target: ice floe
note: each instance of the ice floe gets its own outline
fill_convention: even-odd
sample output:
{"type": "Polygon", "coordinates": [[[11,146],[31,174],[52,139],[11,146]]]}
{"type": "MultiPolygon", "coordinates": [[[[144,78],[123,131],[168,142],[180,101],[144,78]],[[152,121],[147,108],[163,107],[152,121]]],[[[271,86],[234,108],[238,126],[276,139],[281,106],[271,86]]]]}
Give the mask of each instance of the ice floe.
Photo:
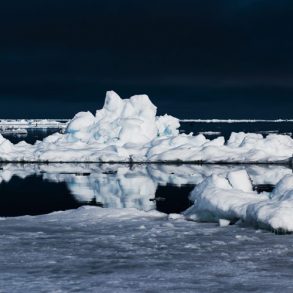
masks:
{"type": "Polygon", "coordinates": [[[278,237],[271,233],[263,233],[258,230],[240,229],[236,226],[218,227],[213,224],[198,224],[180,219],[177,215],[166,215],[155,211],[147,212],[130,209],[104,209],[97,207],[82,207],[76,210],[55,212],[47,215],[18,217],[1,219],[0,224],[1,233],[0,238],[0,286],[2,292],[171,292],[246,292],[248,287],[251,292],[292,292],[292,255],[293,237],[289,235],[278,237]]]}
{"type": "Polygon", "coordinates": [[[240,171],[230,172],[227,176],[223,176],[214,174],[207,178],[194,188],[191,194],[191,200],[195,203],[188,210],[184,212],[187,218],[197,221],[212,222],[219,222],[220,226],[228,225],[228,221],[233,223],[240,220],[246,223],[258,226],[263,228],[286,232],[293,232],[293,175],[289,174],[282,178],[271,193],[258,193],[252,190],[252,186],[245,170],[240,171]]]}

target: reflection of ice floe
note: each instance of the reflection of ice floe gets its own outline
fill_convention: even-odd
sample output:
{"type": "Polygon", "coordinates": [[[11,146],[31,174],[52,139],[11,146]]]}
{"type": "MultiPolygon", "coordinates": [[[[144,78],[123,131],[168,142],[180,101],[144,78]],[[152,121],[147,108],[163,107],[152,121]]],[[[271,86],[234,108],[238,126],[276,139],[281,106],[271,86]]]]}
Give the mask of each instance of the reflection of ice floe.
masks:
{"type": "Polygon", "coordinates": [[[92,173],[88,176],[81,176],[73,174],[44,174],[44,178],[54,181],[57,180],[66,182],[69,189],[78,201],[90,201],[94,199],[97,202],[101,202],[104,207],[119,208],[128,208],[133,207],[144,210],[155,209],[154,203],[149,200],[150,198],[154,197],[156,191],[157,185],[148,175],[149,174],[143,172],[144,170],[137,172],[125,167],[123,168],[119,168],[116,172],[112,174],[100,172],[98,173],[92,173]]]}
{"type": "MultiPolygon", "coordinates": [[[[155,209],[155,203],[149,200],[155,197],[158,185],[165,185],[170,184],[179,186],[187,184],[191,184],[196,185],[212,174],[220,174],[225,176],[231,169],[227,166],[205,166],[185,165],[181,166],[161,165],[140,165],[131,169],[127,166],[113,166],[110,165],[100,168],[86,176],[82,176],[74,174],[52,174],[44,173],[44,178],[61,182],[64,181],[75,198],[81,202],[94,200],[102,203],[104,207],[119,208],[124,208],[133,207],[144,210],[155,209]]],[[[274,168],[256,166],[247,168],[248,172],[255,184],[261,184],[268,183],[275,184],[286,174],[292,173],[290,169],[280,166],[274,168]]],[[[240,166],[233,166],[232,170],[238,170],[244,168],[240,166]]],[[[89,171],[89,168],[85,168],[84,171],[89,171]]]]}
{"type": "Polygon", "coordinates": [[[188,217],[197,221],[218,221],[222,226],[240,219],[245,222],[267,228],[288,231],[293,231],[291,215],[293,210],[292,192],[293,188],[292,170],[283,166],[226,165],[173,165],[151,164],[131,165],[111,164],[3,164],[0,171],[0,180],[7,182],[14,176],[25,178],[26,176],[37,175],[50,182],[65,183],[70,192],[78,202],[83,203],[95,202],[102,203],[105,208],[134,208],[147,211],[157,208],[159,203],[149,200],[162,195],[168,197],[165,191],[170,191],[169,186],[186,187],[187,193],[195,186],[191,194],[191,201],[195,204],[184,213],[188,217]],[[276,186],[272,193],[265,192],[258,194],[252,187],[261,184],[271,184],[276,186]]]}
{"type": "Polygon", "coordinates": [[[118,208],[133,207],[145,210],[149,210],[155,208],[155,202],[152,202],[148,199],[155,198],[158,186],[173,185],[179,186],[190,185],[197,185],[202,182],[205,178],[213,174],[226,177],[229,172],[245,169],[248,173],[254,184],[275,184],[284,176],[292,173],[291,169],[281,166],[268,166],[270,165],[258,166],[249,165],[241,166],[235,165],[231,166],[223,165],[175,165],[153,164],[130,165],[112,164],[91,164],[81,163],[79,164],[3,164],[0,173],[0,180],[9,181],[13,176],[17,176],[21,178],[32,175],[39,175],[44,179],[53,182],[65,182],[72,195],[80,202],[87,202],[94,201],[102,203],[105,207],[118,208]]]}
{"type": "Polygon", "coordinates": [[[225,176],[228,173],[235,170],[245,169],[252,180],[254,184],[275,184],[284,176],[292,173],[292,169],[279,165],[207,165],[185,164],[180,165],[164,164],[139,164],[135,165],[121,164],[104,164],[82,163],[61,163],[39,164],[20,164],[9,163],[0,165],[0,179],[4,179],[5,174],[10,174],[10,177],[15,176],[22,178],[32,175],[42,175],[45,179],[49,179],[56,182],[65,182],[74,178],[81,181],[90,175],[100,176],[101,175],[116,177],[130,177],[137,178],[142,177],[147,177],[158,184],[163,185],[170,184],[179,186],[186,184],[199,184],[205,178],[213,174],[217,174],[225,176]]]}
{"type": "Polygon", "coordinates": [[[252,180],[253,184],[275,184],[283,177],[288,174],[293,173],[291,169],[284,166],[268,165],[195,165],[191,164],[179,165],[151,164],[147,166],[147,168],[150,175],[155,181],[162,185],[167,184],[167,183],[176,185],[191,184],[197,185],[207,177],[213,174],[218,174],[224,176],[226,176],[229,172],[239,170],[245,169],[249,175],[252,180]]]}
{"type": "Polygon", "coordinates": [[[6,128],[8,129],[4,128],[5,129],[1,128],[0,129],[0,133],[3,134],[11,134],[20,135],[24,136],[28,134],[28,131],[26,129],[20,128],[6,128]]]}

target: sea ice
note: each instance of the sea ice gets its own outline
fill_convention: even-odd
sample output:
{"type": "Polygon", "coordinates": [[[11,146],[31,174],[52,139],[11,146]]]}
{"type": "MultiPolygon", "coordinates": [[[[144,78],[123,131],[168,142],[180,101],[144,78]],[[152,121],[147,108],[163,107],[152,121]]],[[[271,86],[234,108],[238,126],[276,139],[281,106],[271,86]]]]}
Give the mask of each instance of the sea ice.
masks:
{"type": "Polygon", "coordinates": [[[184,212],[187,218],[198,221],[209,221],[221,223],[224,220],[235,222],[240,219],[244,222],[269,229],[286,232],[293,232],[293,175],[285,175],[276,186],[274,190],[270,193],[263,193],[259,194],[255,191],[252,191],[251,183],[247,180],[248,176],[245,171],[229,172],[227,178],[223,176],[214,174],[207,178],[192,190],[190,199],[194,202],[193,206],[184,212]]]}
{"type": "MultiPolygon", "coordinates": [[[[103,201],[109,196],[109,208],[89,207],[82,207],[76,210],[60,211],[45,215],[1,218],[0,225],[0,292],[39,292],[45,289],[51,292],[69,292],[73,291],[92,292],[155,292],[160,291],[205,292],[243,292],[260,290],[264,292],[292,292],[291,268],[293,239],[291,234],[277,237],[273,234],[251,229],[240,229],[238,225],[231,225],[240,218],[247,223],[262,225],[267,228],[292,230],[292,212],[293,176],[288,173],[293,172],[284,166],[266,166],[184,165],[180,166],[156,164],[137,165],[130,168],[121,164],[1,164],[0,178],[6,181],[16,175],[22,177],[35,174],[56,182],[66,182],[77,195],[85,194],[85,199],[95,196],[104,196],[103,201]],[[173,214],[168,215],[155,211],[143,211],[129,206],[140,198],[147,198],[146,188],[153,192],[153,187],[160,183],[198,184],[192,194],[194,206],[185,214],[195,219],[216,222],[198,224],[191,221],[185,221],[183,215],[173,214]],[[283,177],[272,193],[258,194],[252,191],[250,182],[244,168],[253,182],[275,182],[283,177]],[[119,204],[128,201],[124,197],[123,192],[131,197],[126,208],[112,208],[118,203],[117,207],[123,207],[119,204]],[[121,197],[116,202],[111,195],[121,197]],[[101,188],[101,193],[94,193],[101,188]],[[82,176],[85,172],[91,175],[82,176]]],[[[137,208],[144,207],[138,204],[137,208]]]]}
{"type": "Polygon", "coordinates": [[[248,292],[292,292],[292,253],[293,239],[291,235],[277,237],[271,233],[256,233],[251,229],[241,229],[233,225],[226,228],[210,223],[197,224],[191,221],[169,220],[165,214],[154,212],[146,212],[133,209],[104,209],[96,207],[83,207],[76,210],[61,211],[39,216],[26,216],[11,218],[5,218],[0,221],[0,292],[7,292],[119,292],[248,292]]]}

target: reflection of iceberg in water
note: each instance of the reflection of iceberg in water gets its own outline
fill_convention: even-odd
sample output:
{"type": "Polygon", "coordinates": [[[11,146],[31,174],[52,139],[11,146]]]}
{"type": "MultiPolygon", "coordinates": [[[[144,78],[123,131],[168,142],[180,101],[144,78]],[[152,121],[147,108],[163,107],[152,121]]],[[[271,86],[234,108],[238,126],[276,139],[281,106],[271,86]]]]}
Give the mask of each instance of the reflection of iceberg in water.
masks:
{"type": "MultiPolygon", "coordinates": [[[[3,164],[0,173],[0,180],[8,182],[14,175],[23,178],[32,175],[39,175],[44,179],[53,182],[65,182],[73,197],[80,202],[93,202],[102,203],[104,207],[115,208],[134,208],[148,210],[156,208],[156,202],[149,200],[156,197],[156,192],[159,186],[163,186],[170,185],[178,187],[188,185],[196,185],[203,181],[206,177],[215,174],[226,176],[227,173],[233,170],[246,169],[254,184],[275,184],[287,174],[291,174],[292,170],[284,166],[268,165],[259,166],[249,165],[244,166],[238,165],[229,166],[227,165],[175,165],[153,164],[130,165],[116,164],[3,164]]],[[[183,194],[178,194],[178,198],[182,195],[183,194]]]]}
{"type": "Polygon", "coordinates": [[[68,175],[64,178],[72,194],[80,201],[90,201],[94,198],[96,202],[102,202],[104,207],[119,208],[128,208],[133,207],[145,210],[149,210],[155,208],[154,203],[149,200],[150,198],[154,197],[156,191],[157,185],[146,173],[133,171],[126,167],[117,169],[117,173],[112,174],[104,173],[93,173],[88,176],[68,175]]]}

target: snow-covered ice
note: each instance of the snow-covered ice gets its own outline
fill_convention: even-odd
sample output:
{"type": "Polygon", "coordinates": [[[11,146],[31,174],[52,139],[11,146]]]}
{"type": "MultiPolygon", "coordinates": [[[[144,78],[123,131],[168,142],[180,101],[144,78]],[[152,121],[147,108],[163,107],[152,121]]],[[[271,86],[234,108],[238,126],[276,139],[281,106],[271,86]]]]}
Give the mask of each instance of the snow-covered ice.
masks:
{"type": "Polygon", "coordinates": [[[2,164],[0,170],[1,181],[8,182],[15,176],[23,178],[32,175],[37,175],[53,182],[65,182],[75,197],[81,201],[91,200],[93,197],[106,203],[108,208],[91,207],[87,206],[75,210],[61,211],[39,216],[26,216],[10,218],[0,218],[0,292],[148,292],[258,292],[292,292],[293,288],[291,265],[292,261],[293,237],[289,235],[278,236],[266,230],[259,230],[244,224],[268,224],[273,227],[274,223],[291,218],[290,198],[292,197],[292,170],[283,166],[170,165],[154,164],[136,165],[132,166],[117,164],[2,164]],[[197,185],[192,194],[194,205],[189,211],[183,214],[164,214],[152,209],[149,197],[154,197],[154,192],[159,185],[174,184],[178,186],[189,184],[197,185]],[[258,194],[251,190],[251,182],[255,184],[278,184],[272,193],[258,194]],[[244,218],[244,210],[249,210],[249,206],[254,208],[248,213],[255,219],[244,218]],[[185,216],[194,220],[196,215],[198,221],[209,221],[212,223],[187,221],[185,216]],[[232,226],[239,218],[245,221],[232,226]]]}
{"type": "Polygon", "coordinates": [[[216,224],[207,223],[199,224],[188,221],[168,219],[166,215],[156,212],[145,212],[132,209],[104,209],[96,207],[82,207],[77,210],[73,210],[34,217],[29,216],[1,219],[0,224],[0,292],[7,292],[167,292],[293,292],[292,275],[292,255],[293,239],[291,235],[277,236],[271,233],[237,226],[220,227],[216,224]]]}
{"type": "Polygon", "coordinates": [[[133,96],[128,99],[121,99],[113,90],[106,93],[104,108],[96,111],[95,115],[89,112],[80,112],[69,122],[64,134],[56,133],[32,145],[22,142],[15,144],[0,136],[0,161],[53,162],[173,162],[256,162],[288,162],[292,155],[293,139],[285,135],[270,134],[264,138],[261,134],[247,133],[233,133],[227,142],[223,137],[218,137],[212,140],[208,139],[203,135],[179,134],[178,128],[180,124],[178,119],[168,115],[156,116],[156,108],[146,94],[133,96]]]}
{"type": "Polygon", "coordinates": [[[62,129],[66,127],[67,125],[68,119],[0,119],[0,130],[10,130],[23,129],[21,130],[28,129],[32,129],[53,128],[62,129]]]}

